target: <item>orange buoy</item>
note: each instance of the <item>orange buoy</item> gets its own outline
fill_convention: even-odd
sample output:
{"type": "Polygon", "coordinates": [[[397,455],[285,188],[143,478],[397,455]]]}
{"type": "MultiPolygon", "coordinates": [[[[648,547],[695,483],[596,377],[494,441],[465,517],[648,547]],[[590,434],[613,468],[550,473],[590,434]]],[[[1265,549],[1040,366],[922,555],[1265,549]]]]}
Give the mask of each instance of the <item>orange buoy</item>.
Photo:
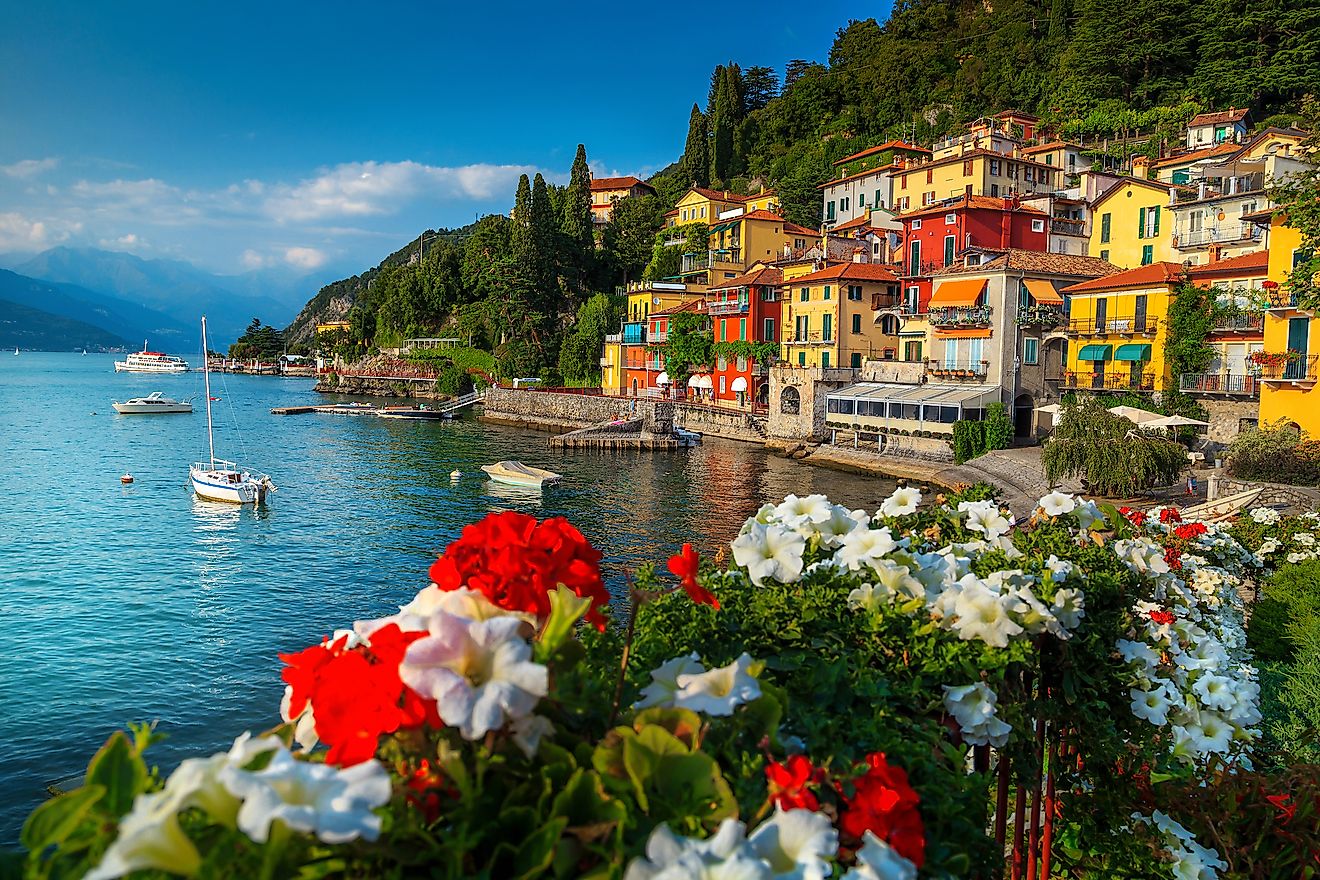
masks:
{"type": "Polygon", "coordinates": [[[131,484],[134,482],[134,478],[130,473],[126,473],[120,477],[121,484],[131,484]]]}

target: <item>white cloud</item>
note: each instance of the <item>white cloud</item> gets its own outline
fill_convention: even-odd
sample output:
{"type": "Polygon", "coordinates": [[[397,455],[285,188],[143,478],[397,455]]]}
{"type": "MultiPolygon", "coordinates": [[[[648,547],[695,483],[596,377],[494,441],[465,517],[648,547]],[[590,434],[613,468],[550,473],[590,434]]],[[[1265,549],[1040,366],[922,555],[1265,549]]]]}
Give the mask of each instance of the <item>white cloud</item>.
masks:
{"type": "Polygon", "coordinates": [[[30,178],[52,170],[58,166],[59,162],[58,158],[49,157],[41,159],[25,159],[9,165],[0,166],[0,171],[9,177],[23,179],[30,178]]]}
{"type": "Polygon", "coordinates": [[[148,247],[147,243],[133,232],[117,237],[99,239],[99,245],[104,248],[122,251],[134,252],[148,247]]]}
{"type": "Polygon", "coordinates": [[[0,212],[0,251],[22,251],[43,250],[67,239],[68,232],[54,230],[45,222],[31,219],[16,212],[0,212]]]}
{"type": "Polygon", "coordinates": [[[314,248],[306,247],[290,247],[285,250],[284,255],[285,262],[296,268],[310,271],[316,269],[325,264],[328,258],[324,252],[314,248]]]}
{"type": "Polygon", "coordinates": [[[366,216],[393,213],[409,202],[429,199],[488,200],[513,189],[520,174],[535,174],[536,168],[528,166],[478,164],[454,167],[431,166],[413,162],[369,162],[344,163],[294,185],[273,186],[264,207],[269,216],[281,223],[308,221],[336,217],[366,216]]]}
{"type": "Polygon", "coordinates": [[[268,265],[268,259],[253,249],[245,249],[241,256],[241,261],[244,268],[250,270],[260,269],[268,265]]]}

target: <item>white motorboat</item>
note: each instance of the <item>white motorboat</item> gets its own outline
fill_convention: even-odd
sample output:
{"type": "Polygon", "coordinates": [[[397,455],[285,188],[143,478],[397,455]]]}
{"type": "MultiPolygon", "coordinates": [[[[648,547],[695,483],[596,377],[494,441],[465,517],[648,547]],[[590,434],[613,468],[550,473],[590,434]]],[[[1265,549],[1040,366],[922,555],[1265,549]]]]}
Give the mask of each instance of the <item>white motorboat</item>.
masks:
{"type": "Polygon", "coordinates": [[[682,447],[694,447],[701,443],[702,435],[699,433],[680,428],[676,428],[672,431],[682,447]]]}
{"type": "Polygon", "coordinates": [[[482,470],[495,482],[516,486],[538,488],[557,483],[563,479],[561,475],[544,469],[528,466],[518,461],[505,460],[495,464],[482,466],[482,470]]]}
{"type": "Polygon", "coordinates": [[[163,392],[157,391],[145,397],[132,398],[122,403],[117,401],[112,402],[113,407],[119,414],[154,414],[177,413],[190,413],[194,410],[191,401],[185,400],[175,400],[164,396],[163,392]]]}
{"type": "Polygon", "coordinates": [[[391,419],[431,421],[452,418],[452,414],[435,410],[423,405],[417,406],[392,406],[381,409],[377,414],[382,418],[391,419]]]}
{"type": "Polygon", "coordinates": [[[148,350],[145,340],[143,352],[130,353],[124,361],[116,361],[114,364],[116,372],[161,373],[179,373],[186,372],[189,367],[188,363],[182,358],[148,350]]]}
{"type": "MultiPolygon", "coordinates": [[[[254,473],[241,468],[233,462],[217,459],[215,455],[209,376],[209,365],[204,357],[204,376],[207,412],[208,441],[210,456],[209,462],[196,462],[190,466],[190,479],[196,495],[206,500],[243,504],[261,504],[277,489],[268,475],[254,473]]],[[[202,317],[202,335],[203,351],[206,352],[206,320],[202,317]]]]}

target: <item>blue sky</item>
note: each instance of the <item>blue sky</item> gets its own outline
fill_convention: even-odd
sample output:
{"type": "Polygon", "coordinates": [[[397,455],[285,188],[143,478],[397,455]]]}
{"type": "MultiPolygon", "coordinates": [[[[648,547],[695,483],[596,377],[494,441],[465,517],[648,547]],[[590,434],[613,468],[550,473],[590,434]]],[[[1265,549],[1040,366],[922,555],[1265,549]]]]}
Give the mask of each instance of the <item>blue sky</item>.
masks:
{"type": "Polygon", "coordinates": [[[6,73],[0,95],[0,253],[34,252],[63,243],[187,260],[221,274],[275,266],[331,276],[368,267],[427,227],[464,225],[479,214],[508,209],[519,173],[540,171],[562,182],[578,142],[585,142],[595,174],[650,174],[679,156],[692,101],[704,102],[711,69],[723,61],[782,67],[791,58],[825,60],[835,31],[851,18],[884,17],[889,4],[770,2],[732,7],[697,2],[537,4],[520,3],[267,3],[87,2],[0,0],[0,57],[6,73]]]}

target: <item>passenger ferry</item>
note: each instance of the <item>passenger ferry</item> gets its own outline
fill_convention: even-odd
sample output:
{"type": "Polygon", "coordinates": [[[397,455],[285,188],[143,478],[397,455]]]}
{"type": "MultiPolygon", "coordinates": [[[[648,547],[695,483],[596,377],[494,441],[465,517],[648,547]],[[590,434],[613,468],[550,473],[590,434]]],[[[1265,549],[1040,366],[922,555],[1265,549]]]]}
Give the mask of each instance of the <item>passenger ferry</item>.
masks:
{"type": "Polygon", "coordinates": [[[146,341],[142,352],[128,354],[126,361],[116,361],[114,365],[116,372],[159,373],[178,373],[187,372],[189,365],[184,359],[158,352],[148,351],[146,341]]]}

